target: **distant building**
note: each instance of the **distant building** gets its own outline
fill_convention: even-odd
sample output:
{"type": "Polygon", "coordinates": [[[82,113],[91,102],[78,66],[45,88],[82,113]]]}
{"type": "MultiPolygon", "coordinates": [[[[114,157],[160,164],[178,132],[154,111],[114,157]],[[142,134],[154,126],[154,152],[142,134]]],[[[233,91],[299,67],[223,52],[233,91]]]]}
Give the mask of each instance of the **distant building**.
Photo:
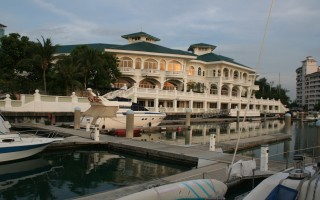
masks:
{"type": "MultiPolygon", "coordinates": [[[[190,45],[187,51],[173,49],[156,44],[160,39],[143,32],[140,32],[121,36],[129,42],[123,45],[109,44],[85,44],[90,47],[103,51],[116,54],[119,60],[119,69],[123,74],[113,86],[117,88],[128,88],[122,92],[110,94],[106,96],[111,98],[118,96],[129,98],[151,110],[157,111],[162,110],[166,112],[184,112],[187,108],[199,113],[207,112],[211,112],[215,110],[230,110],[235,116],[238,109],[244,113],[249,103],[249,109],[246,116],[259,116],[262,112],[273,113],[283,113],[286,109],[279,100],[259,99],[255,98],[254,93],[259,90],[259,86],[254,84],[256,77],[256,71],[249,67],[239,63],[228,57],[216,54],[214,51],[216,46],[203,43],[199,43],[190,45]]],[[[57,54],[69,54],[77,45],[60,45],[57,50],[57,54]]]]}
{"type": "Polygon", "coordinates": [[[302,66],[296,69],[297,76],[296,79],[296,93],[297,91],[296,98],[297,104],[301,107],[307,107],[308,110],[312,110],[314,109],[314,105],[318,103],[320,100],[320,68],[317,63],[315,59],[314,60],[311,56],[307,56],[306,60],[302,61],[302,66]]]}
{"type": "MultiPolygon", "coordinates": [[[[5,30],[6,26],[2,24],[0,24],[0,38],[4,36],[5,32],[5,30]]],[[[0,47],[1,45],[1,39],[0,41],[0,47]]]]}

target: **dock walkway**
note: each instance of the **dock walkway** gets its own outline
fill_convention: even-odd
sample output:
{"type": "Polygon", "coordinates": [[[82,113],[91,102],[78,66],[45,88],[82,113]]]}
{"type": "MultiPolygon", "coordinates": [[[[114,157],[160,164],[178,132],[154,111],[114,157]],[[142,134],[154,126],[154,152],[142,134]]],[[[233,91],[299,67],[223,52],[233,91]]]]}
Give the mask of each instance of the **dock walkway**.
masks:
{"type": "MultiPolygon", "coordinates": [[[[18,125],[17,123],[16,127],[27,127],[52,131],[72,136],[66,137],[64,141],[54,144],[50,146],[51,149],[77,145],[90,144],[97,144],[108,145],[117,150],[128,151],[131,153],[144,153],[150,158],[154,157],[172,160],[174,159],[184,161],[198,163],[198,167],[188,171],[171,176],[148,182],[143,184],[121,188],[114,190],[93,195],[85,196],[77,199],[116,199],[145,189],[151,185],[162,185],[168,183],[193,179],[212,178],[225,182],[227,182],[228,177],[226,171],[232,160],[233,155],[220,152],[213,152],[209,151],[209,144],[203,145],[182,145],[184,146],[171,145],[159,142],[154,142],[142,141],[131,139],[100,134],[100,141],[96,141],[92,140],[89,133],[82,129],[78,130],[63,128],[55,126],[46,126],[39,124],[32,124],[18,125]]],[[[269,171],[265,172],[256,171],[254,175],[269,175],[286,168],[285,163],[279,162],[269,162],[269,171]]],[[[243,160],[248,160],[253,159],[250,157],[237,155],[234,161],[243,160]]],[[[244,138],[246,139],[241,139],[240,144],[246,144],[250,138],[244,138]]],[[[260,161],[256,160],[257,166],[260,161]]]]}

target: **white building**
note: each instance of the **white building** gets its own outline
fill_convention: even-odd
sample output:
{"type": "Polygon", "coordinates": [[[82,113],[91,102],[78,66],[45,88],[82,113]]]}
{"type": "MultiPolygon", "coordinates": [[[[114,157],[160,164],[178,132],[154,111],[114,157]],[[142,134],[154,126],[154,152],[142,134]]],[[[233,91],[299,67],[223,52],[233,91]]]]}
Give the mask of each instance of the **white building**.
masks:
{"type": "Polygon", "coordinates": [[[307,107],[309,111],[310,110],[313,110],[315,104],[317,104],[320,100],[320,72],[319,70],[320,68],[317,63],[315,59],[314,60],[311,56],[307,56],[306,60],[302,61],[302,66],[296,69],[297,76],[296,79],[296,93],[297,91],[296,98],[297,104],[301,107],[307,107]]]}
{"type": "MultiPolygon", "coordinates": [[[[165,47],[156,44],[160,39],[143,32],[134,33],[121,36],[129,42],[125,45],[103,44],[87,44],[88,46],[108,52],[115,53],[120,60],[119,67],[122,75],[114,85],[115,87],[119,88],[123,87],[128,89],[109,93],[107,97],[112,98],[118,96],[129,98],[148,108],[149,110],[162,111],[169,113],[185,112],[187,108],[191,109],[195,113],[202,113],[215,112],[224,109],[228,109],[231,115],[235,116],[237,112],[236,108],[240,110],[240,114],[244,114],[247,105],[249,104],[249,109],[246,116],[260,115],[260,112],[277,113],[283,113],[287,110],[280,101],[265,99],[256,99],[253,94],[260,88],[254,82],[256,78],[256,71],[253,69],[237,62],[230,58],[214,53],[216,46],[208,44],[200,43],[191,45],[187,51],[172,49],[165,47]]],[[[78,45],[62,45],[57,51],[58,54],[68,54],[78,45]]]]}

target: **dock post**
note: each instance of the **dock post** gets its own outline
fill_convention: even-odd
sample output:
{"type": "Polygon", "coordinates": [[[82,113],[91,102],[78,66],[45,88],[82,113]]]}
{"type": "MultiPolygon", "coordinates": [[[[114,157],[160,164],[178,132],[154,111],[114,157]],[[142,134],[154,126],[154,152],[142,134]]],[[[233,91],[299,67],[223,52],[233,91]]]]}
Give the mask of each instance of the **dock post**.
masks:
{"type": "Polygon", "coordinates": [[[86,132],[90,132],[90,125],[91,127],[90,119],[87,119],[86,128],[86,132]]]}
{"type": "Polygon", "coordinates": [[[210,146],[209,151],[215,151],[215,134],[210,134],[210,146]]]}
{"type": "Polygon", "coordinates": [[[268,145],[261,145],[261,149],[260,164],[260,171],[268,171],[268,161],[269,149],[268,145]]]}
{"type": "Polygon", "coordinates": [[[75,107],[74,110],[74,129],[79,130],[80,128],[80,122],[81,112],[81,108],[79,107],[75,107]]]}
{"type": "Polygon", "coordinates": [[[126,138],[133,138],[134,124],[134,112],[132,110],[128,110],[126,113],[126,138]]]}
{"type": "Polygon", "coordinates": [[[304,119],[304,112],[301,112],[301,121],[305,120],[304,119]]]}
{"type": "Polygon", "coordinates": [[[188,128],[189,129],[191,122],[190,124],[191,114],[191,109],[187,108],[186,111],[186,125],[188,128]]]}
{"type": "Polygon", "coordinates": [[[99,141],[99,124],[95,124],[94,135],[94,141],[99,141]]]}
{"type": "Polygon", "coordinates": [[[239,126],[240,118],[240,109],[239,111],[238,107],[236,107],[237,113],[237,126],[239,126]]]}
{"type": "Polygon", "coordinates": [[[291,125],[291,114],[287,113],[285,115],[285,129],[288,135],[290,133],[291,125]]]}

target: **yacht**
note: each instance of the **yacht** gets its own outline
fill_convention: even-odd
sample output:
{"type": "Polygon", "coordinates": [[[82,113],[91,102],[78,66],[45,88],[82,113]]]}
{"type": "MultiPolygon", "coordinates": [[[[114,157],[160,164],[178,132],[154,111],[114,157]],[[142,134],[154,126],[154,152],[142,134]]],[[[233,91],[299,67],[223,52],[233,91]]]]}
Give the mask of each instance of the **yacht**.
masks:
{"type": "Polygon", "coordinates": [[[129,99],[117,97],[112,99],[107,99],[103,96],[97,96],[90,88],[88,90],[89,96],[88,98],[90,102],[90,108],[86,111],[83,114],[80,125],[82,127],[86,127],[89,123],[91,127],[98,125],[100,130],[104,130],[108,131],[115,130],[122,130],[126,129],[126,116],[128,111],[133,111],[134,117],[134,128],[151,127],[158,126],[166,116],[166,114],[161,112],[153,112],[138,104],[133,102],[129,99]]]}

